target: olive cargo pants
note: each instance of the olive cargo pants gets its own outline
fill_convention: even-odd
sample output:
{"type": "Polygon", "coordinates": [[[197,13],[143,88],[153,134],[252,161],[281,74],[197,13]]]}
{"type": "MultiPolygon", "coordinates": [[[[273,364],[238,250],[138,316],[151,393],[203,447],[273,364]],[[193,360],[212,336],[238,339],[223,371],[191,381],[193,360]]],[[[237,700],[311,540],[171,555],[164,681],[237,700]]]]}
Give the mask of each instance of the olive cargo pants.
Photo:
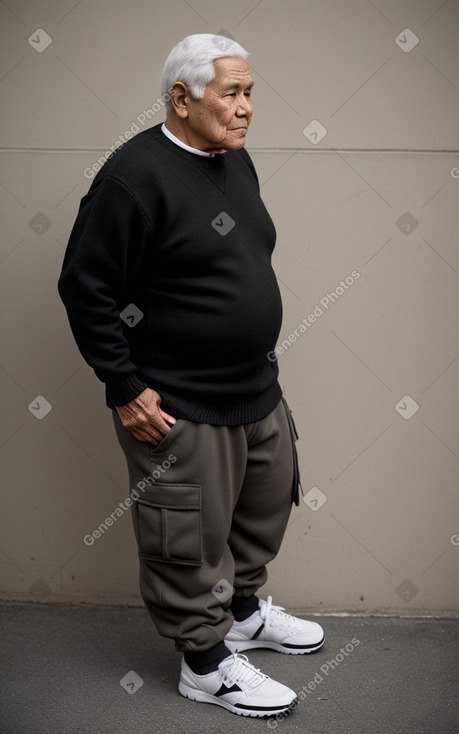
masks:
{"type": "Polygon", "coordinates": [[[266,564],[278,554],[293,502],[298,504],[299,478],[295,441],[297,436],[287,403],[283,397],[269,416],[255,423],[227,427],[197,423],[180,419],[157,447],[138,441],[122,425],[117,413],[113,412],[116,431],[128,464],[133,521],[140,561],[140,590],[147,609],[159,633],[174,640],[176,649],[182,652],[208,649],[223,639],[231,627],[234,618],[228,609],[233,594],[247,596],[256,592],[267,580],[266,564]]]}

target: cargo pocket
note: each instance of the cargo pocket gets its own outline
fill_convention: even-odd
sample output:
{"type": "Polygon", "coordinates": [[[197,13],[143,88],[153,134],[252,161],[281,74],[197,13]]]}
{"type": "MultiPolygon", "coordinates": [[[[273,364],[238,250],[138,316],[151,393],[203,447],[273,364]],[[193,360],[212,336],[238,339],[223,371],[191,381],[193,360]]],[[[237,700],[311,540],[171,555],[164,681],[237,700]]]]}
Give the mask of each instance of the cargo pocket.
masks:
{"type": "Polygon", "coordinates": [[[157,483],[147,487],[140,497],[135,500],[135,514],[139,552],[140,557],[147,560],[156,560],[173,564],[198,565],[202,564],[201,485],[187,484],[167,484],[157,483]]]}
{"type": "Polygon", "coordinates": [[[293,419],[292,414],[287,402],[283,396],[282,400],[287,418],[291,438],[293,457],[293,469],[292,500],[296,506],[299,506],[300,490],[303,493],[301,485],[298,457],[296,446],[296,441],[299,439],[295,423],[293,419]]]}

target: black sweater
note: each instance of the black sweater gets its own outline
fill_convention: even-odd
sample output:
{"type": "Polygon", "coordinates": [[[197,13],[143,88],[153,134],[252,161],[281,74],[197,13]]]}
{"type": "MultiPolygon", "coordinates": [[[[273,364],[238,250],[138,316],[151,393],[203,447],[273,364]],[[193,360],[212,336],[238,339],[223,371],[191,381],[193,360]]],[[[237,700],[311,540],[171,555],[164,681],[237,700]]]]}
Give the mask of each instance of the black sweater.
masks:
{"type": "Polygon", "coordinates": [[[125,144],[103,165],[82,202],[70,237],[58,286],[77,345],[89,365],[106,385],[107,404],[112,407],[128,403],[149,386],[162,396],[162,409],[177,417],[200,422],[231,425],[258,421],[274,409],[280,398],[277,363],[269,360],[266,354],[274,349],[280,330],[282,314],[281,298],[270,260],[275,241],[275,228],[260,197],[257,176],[250,157],[244,149],[204,158],[187,151],[168,139],[158,125],[143,132],[125,144]]]}

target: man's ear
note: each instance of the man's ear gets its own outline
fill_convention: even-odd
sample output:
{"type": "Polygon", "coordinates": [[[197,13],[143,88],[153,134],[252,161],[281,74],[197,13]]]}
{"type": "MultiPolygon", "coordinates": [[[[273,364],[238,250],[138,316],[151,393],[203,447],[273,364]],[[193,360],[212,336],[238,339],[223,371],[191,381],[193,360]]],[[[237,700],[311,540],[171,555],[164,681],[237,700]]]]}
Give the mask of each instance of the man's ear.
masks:
{"type": "Polygon", "coordinates": [[[185,119],[188,115],[187,102],[189,95],[189,90],[186,84],[180,81],[176,81],[170,88],[171,104],[175,112],[181,119],[185,119]]]}

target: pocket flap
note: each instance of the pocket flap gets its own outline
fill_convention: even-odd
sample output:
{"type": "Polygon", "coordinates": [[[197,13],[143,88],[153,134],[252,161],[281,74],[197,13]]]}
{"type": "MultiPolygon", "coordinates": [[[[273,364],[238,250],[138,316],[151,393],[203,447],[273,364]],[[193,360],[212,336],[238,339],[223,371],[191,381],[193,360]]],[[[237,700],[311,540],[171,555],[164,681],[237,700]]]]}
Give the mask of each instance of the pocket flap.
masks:
{"type": "Polygon", "coordinates": [[[136,500],[137,502],[159,508],[183,510],[201,510],[201,485],[189,484],[174,484],[156,483],[143,489],[141,496],[136,500]]]}

